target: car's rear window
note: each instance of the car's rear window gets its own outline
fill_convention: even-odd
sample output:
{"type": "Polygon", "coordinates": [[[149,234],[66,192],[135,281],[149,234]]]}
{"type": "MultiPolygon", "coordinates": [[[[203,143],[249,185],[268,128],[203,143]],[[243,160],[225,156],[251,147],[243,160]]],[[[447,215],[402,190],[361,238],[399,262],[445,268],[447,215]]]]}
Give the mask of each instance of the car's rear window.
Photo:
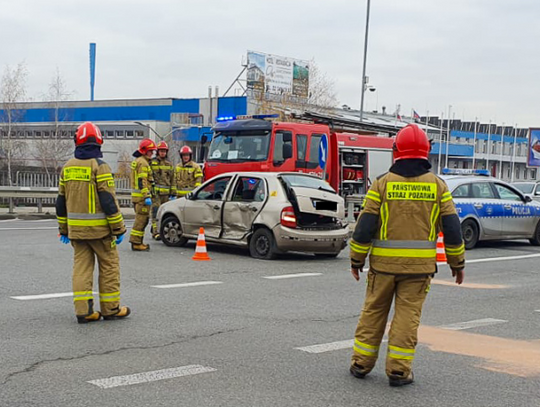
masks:
{"type": "Polygon", "coordinates": [[[330,192],[336,193],[336,191],[326,182],[321,179],[311,177],[307,176],[299,175],[287,174],[289,175],[282,175],[281,177],[289,186],[294,187],[300,187],[316,189],[324,190],[330,192]]]}

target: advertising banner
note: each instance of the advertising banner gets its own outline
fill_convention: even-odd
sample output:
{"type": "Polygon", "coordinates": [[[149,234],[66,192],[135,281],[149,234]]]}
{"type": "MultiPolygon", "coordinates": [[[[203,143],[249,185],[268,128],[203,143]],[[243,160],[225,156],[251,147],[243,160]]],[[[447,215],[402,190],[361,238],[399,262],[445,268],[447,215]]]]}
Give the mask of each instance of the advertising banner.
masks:
{"type": "Polygon", "coordinates": [[[528,151],[527,155],[528,159],[528,163],[527,161],[529,167],[540,167],[540,129],[536,128],[529,128],[528,151]]]}
{"type": "Polygon", "coordinates": [[[287,95],[299,98],[307,99],[309,91],[309,62],[275,55],[251,51],[248,51],[247,62],[247,83],[248,91],[257,91],[265,94],[278,95],[287,95]]]}

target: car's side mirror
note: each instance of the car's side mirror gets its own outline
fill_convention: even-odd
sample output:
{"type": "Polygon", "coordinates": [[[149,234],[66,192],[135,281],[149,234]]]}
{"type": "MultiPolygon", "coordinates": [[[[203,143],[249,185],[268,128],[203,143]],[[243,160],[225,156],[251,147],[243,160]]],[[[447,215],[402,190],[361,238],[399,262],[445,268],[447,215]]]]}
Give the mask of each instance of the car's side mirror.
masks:
{"type": "Polygon", "coordinates": [[[533,201],[532,197],[527,195],[525,197],[525,202],[528,203],[533,201]]]}
{"type": "Polygon", "coordinates": [[[186,199],[189,200],[194,200],[194,194],[192,192],[188,192],[190,193],[186,194],[186,199]]]}

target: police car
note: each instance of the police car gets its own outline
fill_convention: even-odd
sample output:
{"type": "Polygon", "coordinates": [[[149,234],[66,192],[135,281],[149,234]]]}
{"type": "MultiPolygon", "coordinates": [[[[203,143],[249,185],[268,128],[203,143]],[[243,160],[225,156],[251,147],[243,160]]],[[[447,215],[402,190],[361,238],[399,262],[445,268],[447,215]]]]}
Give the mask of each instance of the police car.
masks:
{"type": "Polygon", "coordinates": [[[454,170],[444,169],[441,176],[446,182],[452,194],[460,220],[466,249],[471,249],[476,246],[478,241],[492,240],[527,239],[535,246],[540,246],[540,203],[536,202],[508,183],[492,177],[487,170],[454,170]]]}

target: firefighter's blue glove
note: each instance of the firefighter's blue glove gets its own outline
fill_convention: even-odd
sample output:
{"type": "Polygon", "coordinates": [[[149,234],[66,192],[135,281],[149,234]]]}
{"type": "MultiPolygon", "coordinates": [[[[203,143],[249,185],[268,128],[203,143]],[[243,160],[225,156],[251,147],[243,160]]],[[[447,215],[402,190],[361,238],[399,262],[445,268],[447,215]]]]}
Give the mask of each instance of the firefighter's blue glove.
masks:
{"type": "Polygon", "coordinates": [[[122,243],[124,238],[125,234],[121,234],[123,235],[116,236],[116,245],[118,245],[122,243]]]}
{"type": "Polygon", "coordinates": [[[170,196],[170,199],[171,201],[176,200],[176,196],[170,196]]]}
{"type": "Polygon", "coordinates": [[[68,236],[64,235],[60,235],[60,239],[59,239],[61,243],[65,244],[69,244],[70,242],[70,238],[69,240],[68,236]]]}
{"type": "Polygon", "coordinates": [[[146,198],[145,201],[145,205],[147,206],[151,206],[152,204],[152,199],[150,198],[146,198]]]}

